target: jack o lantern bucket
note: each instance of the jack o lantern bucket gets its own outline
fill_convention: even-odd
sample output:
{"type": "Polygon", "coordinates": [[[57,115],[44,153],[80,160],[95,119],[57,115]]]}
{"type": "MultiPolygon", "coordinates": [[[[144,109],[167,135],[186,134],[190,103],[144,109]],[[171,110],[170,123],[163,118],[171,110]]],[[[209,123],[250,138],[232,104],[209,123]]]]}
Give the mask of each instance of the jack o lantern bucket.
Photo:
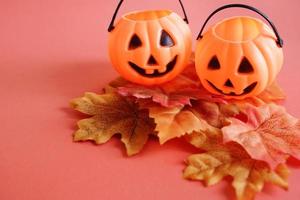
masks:
{"type": "Polygon", "coordinates": [[[124,0],[121,0],[118,5],[108,29],[109,33],[109,55],[112,63],[116,70],[120,73],[122,77],[132,82],[144,85],[152,85],[161,84],[171,80],[181,73],[189,61],[192,49],[192,37],[187,18],[182,2],[178,0],[185,16],[184,20],[175,13],[169,10],[151,10],[130,12],[122,16],[115,27],[114,22],[119,9],[124,0]]]}
{"type": "Polygon", "coordinates": [[[212,93],[222,95],[226,98],[242,99],[247,97],[256,96],[272,83],[281,69],[283,62],[283,52],[282,50],[283,42],[276,28],[266,15],[257,9],[247,5],[239,4],[229,4],[219,8],[212,13],[205,22],[198,36],[197,41],[195,54],[196,70],[203,86],[212,93]],[[207,23],[213,15],[222,10],[234,7],[245,8],[257,13],[270,23],[271,28],[260,20],[252,17],[242,16],[228,18],[214,25],[202,36],[202,33],[207,23]]]}

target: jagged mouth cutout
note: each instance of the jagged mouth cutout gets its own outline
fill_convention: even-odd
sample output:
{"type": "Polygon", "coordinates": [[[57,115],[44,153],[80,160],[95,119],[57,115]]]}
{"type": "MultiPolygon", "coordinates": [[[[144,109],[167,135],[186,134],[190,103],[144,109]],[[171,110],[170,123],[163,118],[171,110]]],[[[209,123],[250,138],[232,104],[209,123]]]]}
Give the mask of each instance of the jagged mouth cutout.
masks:
{"type": "Polygon", "coordinates": [[[175,56],[166,66],[166,71],[162,72],[159,72],[156,68],[152,74],[147,74],[145,69],[139,66],[134,63],[129,61],[128,63],[134,71],[135,71],[140,75],[148,78],[152,78],[161,77],[167,74],[173,70],[177,62],[177,57],[179,56],[175,56]]]}
{"type": "Polygon", "coordinates": [[[211,82],[207,80],[206,80],[211,87],[219,93],[225,96],[243,96],[247,94],[248,94],[254,90],[257,85],[257,82],[255,82],[246,87],[243,91],[243,93],[239,94],[234,93],[236,92],[232,92],[227,94],[222,91],[222,90],[217,87],[211,82]]]}

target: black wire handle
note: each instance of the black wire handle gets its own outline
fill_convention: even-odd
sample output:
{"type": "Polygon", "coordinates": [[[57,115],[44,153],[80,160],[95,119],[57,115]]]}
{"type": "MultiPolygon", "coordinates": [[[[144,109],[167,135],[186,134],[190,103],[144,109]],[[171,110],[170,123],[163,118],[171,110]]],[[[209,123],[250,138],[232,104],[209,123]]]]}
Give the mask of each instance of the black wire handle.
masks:
{"type": "Polygon", "coordinates": [[[273,30],[277,38],[277,39],[276,43],[280,46],[278,47],[283,47],[283,41],[278,32],[276,27],[275,26],[272,21],[270,21],[269,17],[263,13],[259,10],[251,6],[242,4],[227,4],[229,5],[225,5],[217,9],[212,13],[209,16],[202,27],[199,34],[197,38],[197,40],[203,38],[202,33],[205,27],[208,22],[213,16],[214,15],[218,12],[225,9],[230,8],[231,8],[235,7],[248,9],[257,13],[261,16],[269,23],[273,30]]]}
{"type": "MultiPolygon", "coordinates": [[[[114,26],[114,22],[118,12],[124,0],[120,0],[116,9],[113,16],[109,26],[108,28],[108,32],[110,32],[115,28],[114,26]]],[[[184,20],[188,25],[189,23],[185,9],[181,0],[179,0],[179,2],[183,11],[184,15],[183,21],[184,20]]]]}

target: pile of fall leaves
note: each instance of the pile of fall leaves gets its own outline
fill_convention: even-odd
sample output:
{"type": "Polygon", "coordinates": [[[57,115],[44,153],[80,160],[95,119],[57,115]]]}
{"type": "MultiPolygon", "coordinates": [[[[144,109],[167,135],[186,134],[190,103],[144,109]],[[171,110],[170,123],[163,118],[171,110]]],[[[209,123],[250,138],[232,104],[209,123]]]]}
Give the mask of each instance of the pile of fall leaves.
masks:
{"type": "Polygon", "coordinates": [[[216,184],[226,177],[231,176],[234,189],[238,200],[247,200],[254,199],[256,193],[261,191],[266,182],[275,184],[287,190],[289,170],[285,163],[290,156],[300,159],[300,121],[287,113],[283,107],[278,104],[285,96],[279,86],[275,83],[267,89],[259,96],[242,100],[227,100],[219,96],[211,94],[202,87],[195,72],[193,62],[181,75],[172,81],[159,86],[149,87],[139,85],[128,82],[121,78],[115,80],[105,87],[103,94],[87,93],[83,97],[72,100],[71,106],[75,109],[92,117],[78,121],[78,129],[74,135],[74,141],[93,141],[97,144],[102,144],[106,142],[115,134],[121,134],[121,139],[125,146],[129,156],[139,153],[147,141],[150,135],[154,135],[158,137],[161,144],[178,137],[185,137],[186,141],[198,148],[200,153],[189,156],[186,161],[187,166],[182,174],[187,179],[203,181],[205,185],[210,186],[216,184]]]}

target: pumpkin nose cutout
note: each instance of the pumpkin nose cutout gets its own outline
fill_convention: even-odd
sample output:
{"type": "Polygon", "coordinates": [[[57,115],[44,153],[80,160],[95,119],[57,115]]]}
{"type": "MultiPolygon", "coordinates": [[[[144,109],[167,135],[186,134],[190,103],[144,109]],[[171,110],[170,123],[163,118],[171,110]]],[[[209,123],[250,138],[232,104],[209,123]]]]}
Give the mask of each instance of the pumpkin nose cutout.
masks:
{"type": "Polygon", "coordinates": [[[235,88],[234,87],[231,81],[230,80],[229,78],[225,83],[224,85],[231,88],[235,88]]]}
{"type": "Polygon", "coordinates": [[[155,58],[151,55],[148,61],[148,65],[158,65],[158,64],[155,58]]]}

